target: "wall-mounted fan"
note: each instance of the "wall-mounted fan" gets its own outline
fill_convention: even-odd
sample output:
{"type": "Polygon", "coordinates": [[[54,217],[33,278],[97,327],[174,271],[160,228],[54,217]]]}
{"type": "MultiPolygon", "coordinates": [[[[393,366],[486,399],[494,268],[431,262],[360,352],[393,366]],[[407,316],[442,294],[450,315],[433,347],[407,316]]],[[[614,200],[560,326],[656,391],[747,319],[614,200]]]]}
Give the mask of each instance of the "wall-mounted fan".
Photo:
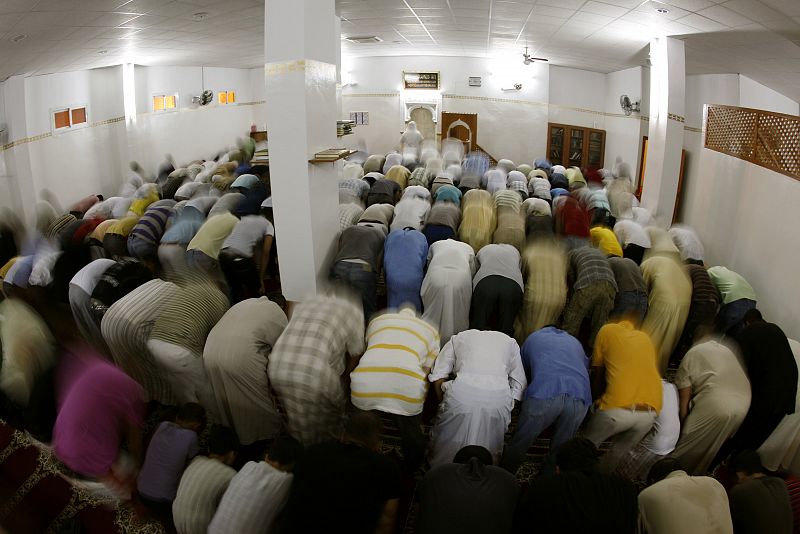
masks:
{"type": "Polygon", "coordinates": [[[525,47],[525,51],[523,54],[523,62],[525,65],[529,65],[534,62],[539,61],[546,62],[549,60],[544,58],[532,57],[528,52],[528,47],[525,47]]]}
{"type": "Polygon", "coordinates": [[[198,104],[202,106],[209,104],[213,99],[213,92],[210,90],[204,90],[200,96],[195,96],[191,99],[194,104],[198,104]]]}
{"type": "Polygon", "coordinates": [[[640,101],[632,102],[628,95],[624,94],[620,96],[620,105],[626,116],[630,116],[632,112],[640,112],[640,101]]]}

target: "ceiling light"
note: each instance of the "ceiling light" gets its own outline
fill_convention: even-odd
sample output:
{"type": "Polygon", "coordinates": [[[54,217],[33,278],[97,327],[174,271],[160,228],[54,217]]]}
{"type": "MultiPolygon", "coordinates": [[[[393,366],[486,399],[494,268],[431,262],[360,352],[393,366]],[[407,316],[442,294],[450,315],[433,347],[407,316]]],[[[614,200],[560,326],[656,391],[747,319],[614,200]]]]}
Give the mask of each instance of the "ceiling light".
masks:
{"type": "Polygon", "coordinates": [[[26,34],[20,34],[13,36],[10,40],[15,43],[17,43],[27,38],[29,36],[26,34]]]}
{"type": "Polygon", "coordinates": [[[194,13],[191,18],[195,21],[200,21],[204,20],[208,18],[209,14],[208,12],[197,12],[199,13],[194,13]]]}
{"type": "Polygon", "coordinates": [[[380,37],[374,36],[355,36],[353,37],[344,37],[344,41],[345,40],[351,43],[358,44],[378,43],[384,41],[380,37]]]}
{"type": "Polygon", "coordinates": [[[669,9],[661,7],[660,8],[656,8],[656,11],[661,14],[666,14],[670,12],[669,9]]]}

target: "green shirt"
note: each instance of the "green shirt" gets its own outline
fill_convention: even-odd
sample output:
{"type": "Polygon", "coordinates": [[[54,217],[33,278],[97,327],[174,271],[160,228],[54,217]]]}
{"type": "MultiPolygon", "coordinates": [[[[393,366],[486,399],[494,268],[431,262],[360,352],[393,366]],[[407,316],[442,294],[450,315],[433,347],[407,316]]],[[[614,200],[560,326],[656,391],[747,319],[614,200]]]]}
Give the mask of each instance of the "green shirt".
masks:
{"type": "Polygon", "coordinates": [[[708,269],[708,274],[721,296],[721,304],[724,305],[742,299],[747,299],[756,301],[756,294],[752,287],[742,276],[734,272],[723,266],[716,266],[708,269]]]}

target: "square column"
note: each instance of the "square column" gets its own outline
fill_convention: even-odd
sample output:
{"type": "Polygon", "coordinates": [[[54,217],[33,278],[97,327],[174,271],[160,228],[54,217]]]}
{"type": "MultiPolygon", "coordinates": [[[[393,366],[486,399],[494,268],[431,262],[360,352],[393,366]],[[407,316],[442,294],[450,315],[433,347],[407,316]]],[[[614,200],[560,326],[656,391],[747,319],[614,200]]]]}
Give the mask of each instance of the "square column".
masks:
{"type": "Polygon", "coordinates": [[[335,253],[338,234],[338,186],[336,168],[332,163],[309,164],[315,153],[336,146],[337,101],[336,96],[336,49],[340,44],[335,23],[334,0],[267,0],[265,4],[265,46],[266,114],[269,143],[271,184],[282,289],[287,301],[302,301],[325,289],[330,264],[335,253]]]}
{"type": "Polygon", "coordinates": [[[664,226],[671,224],[677,197],[684,132],[685,114],[685,59],[684,42],[673,38],[659,37],[650,42],[651,75],[650,90],[650,115],[646,167],[642,195],[642,206],[652,211],[659,223],[664,226]]]}

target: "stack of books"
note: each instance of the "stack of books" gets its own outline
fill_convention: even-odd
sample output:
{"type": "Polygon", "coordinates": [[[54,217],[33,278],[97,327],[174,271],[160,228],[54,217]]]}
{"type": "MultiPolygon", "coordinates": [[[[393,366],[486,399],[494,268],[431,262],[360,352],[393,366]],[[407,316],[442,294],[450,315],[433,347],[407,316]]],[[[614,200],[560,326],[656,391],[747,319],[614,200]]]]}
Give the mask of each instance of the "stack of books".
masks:
{"type": "Polygon", "coordinates": [[[352,130],[355,125],[355,121],[349,120],[337,120],[337,136],[342,136],[347,135],[352,133],[352,130]]]}

